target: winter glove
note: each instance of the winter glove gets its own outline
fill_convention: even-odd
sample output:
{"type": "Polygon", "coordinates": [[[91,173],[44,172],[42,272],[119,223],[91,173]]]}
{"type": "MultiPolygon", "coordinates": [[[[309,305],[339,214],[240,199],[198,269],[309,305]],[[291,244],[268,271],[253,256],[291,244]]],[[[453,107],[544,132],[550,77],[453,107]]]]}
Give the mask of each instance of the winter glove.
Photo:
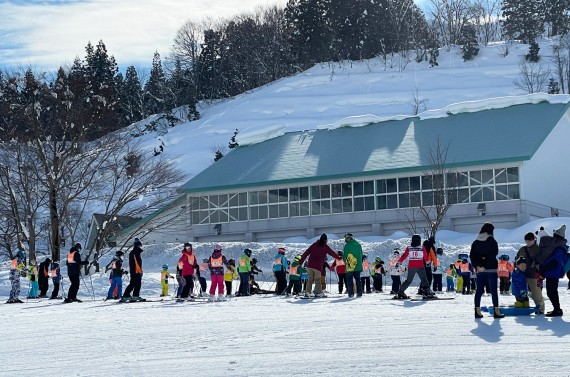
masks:
{"type": "Polygon", "coordinates": [[[259,272],[263,273],[264,272],[260,269],[259,268],[259,272]]]}

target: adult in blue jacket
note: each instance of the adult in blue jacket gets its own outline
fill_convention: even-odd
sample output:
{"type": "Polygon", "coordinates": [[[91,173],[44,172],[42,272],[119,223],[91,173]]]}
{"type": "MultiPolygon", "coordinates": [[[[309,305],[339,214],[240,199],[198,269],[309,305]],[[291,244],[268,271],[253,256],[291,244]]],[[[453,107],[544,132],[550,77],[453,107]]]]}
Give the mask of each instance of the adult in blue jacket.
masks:
{"type": "Polygon", "coordinates": [[[287,285],[286,272],[288,268],[288,262],[285,256],[285,248],[280,247],[277,254],[275,255],[273,265],[273,270],[276,281],[276,294],[279,295],[285,294],[286,289],[287,285]]]}

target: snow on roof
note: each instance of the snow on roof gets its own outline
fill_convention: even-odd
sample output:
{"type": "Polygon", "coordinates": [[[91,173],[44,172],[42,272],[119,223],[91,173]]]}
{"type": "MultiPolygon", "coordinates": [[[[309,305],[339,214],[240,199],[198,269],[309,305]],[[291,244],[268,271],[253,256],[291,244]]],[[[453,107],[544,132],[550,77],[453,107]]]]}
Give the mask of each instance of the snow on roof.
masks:
{"type": "MultiPolygon", "coordinates": [[[[372,175],[390,174],[407,171],[421,172],[429,166],[427,158],[430,149],[438,140],[448,147],[448,164],[455,166],[467,166],[529,160],[568,109],[568,96],[543,97],[539,96],[525,96],[526,100],[516,97],[494,101],[480,101],[462,105],[466,111],[459,111],[459,104],[449,108],[444,117],[409,117],[370,124],[366,126],[323,129],[306,132],[290,132],[254,145],[241,145],[182,186],[180,190],[186,192],[225,190],[232,188],[248,187],[344,178],[372,175]],[[515,104],[522,100],[524,104],[515,104]]],[[[364,124],[363,119],[354,118],[357,124],[364,124]]]]}

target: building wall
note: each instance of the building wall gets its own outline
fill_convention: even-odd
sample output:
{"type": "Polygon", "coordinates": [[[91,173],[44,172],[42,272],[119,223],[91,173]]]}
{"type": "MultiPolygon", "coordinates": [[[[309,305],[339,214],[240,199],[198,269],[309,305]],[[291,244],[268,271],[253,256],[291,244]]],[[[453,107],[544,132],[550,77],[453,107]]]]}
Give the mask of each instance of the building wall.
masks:
{"type": "Polygon", "coordinates": [[[570,134],[570,109],[560,120],[553,130],[547,137],[534,155],[530,160],[523,163],[523,167],[521,175],[521,195],[528,200],[553,207],[561,210],[570,211],[570,196],[569,192],[570,182],[570,152],[569,148],[570,134]]]}

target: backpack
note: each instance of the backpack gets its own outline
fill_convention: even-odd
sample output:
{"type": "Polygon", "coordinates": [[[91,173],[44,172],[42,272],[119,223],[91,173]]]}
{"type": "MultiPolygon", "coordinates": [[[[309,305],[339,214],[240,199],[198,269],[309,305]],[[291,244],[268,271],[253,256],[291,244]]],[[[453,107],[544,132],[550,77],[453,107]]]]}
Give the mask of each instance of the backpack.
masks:
{"type": "Polygon", "coordinates": [[[354,271],[358,262],[356,258],[351,254],[348,254],[346,259],[346,263],[347,271],[354,271]]]}

